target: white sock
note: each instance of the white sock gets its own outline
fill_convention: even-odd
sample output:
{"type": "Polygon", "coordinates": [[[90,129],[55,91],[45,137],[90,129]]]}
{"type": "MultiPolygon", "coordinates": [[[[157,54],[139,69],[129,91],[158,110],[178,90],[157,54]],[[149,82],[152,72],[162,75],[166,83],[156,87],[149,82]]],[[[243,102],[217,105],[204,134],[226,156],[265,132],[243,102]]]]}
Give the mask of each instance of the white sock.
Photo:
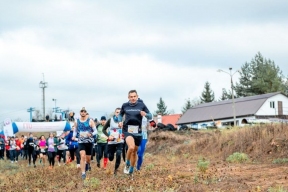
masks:
{"type": "Polygon", "coordinates": [[[82,172],[82,175],[86,174],[84,173],[86,172],[82,172]]]}

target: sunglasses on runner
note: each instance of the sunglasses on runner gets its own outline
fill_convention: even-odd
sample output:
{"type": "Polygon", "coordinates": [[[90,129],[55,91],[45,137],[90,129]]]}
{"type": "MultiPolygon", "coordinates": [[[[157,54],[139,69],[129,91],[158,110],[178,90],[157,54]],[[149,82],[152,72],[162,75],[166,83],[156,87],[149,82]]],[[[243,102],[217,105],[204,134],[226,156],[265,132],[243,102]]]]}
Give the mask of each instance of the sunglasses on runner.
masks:
{"type": "Polygon", "coordinates": [[[84,110],[79,111],[82,113],[85,112],[86,114],[86,111],[84,110]]]}

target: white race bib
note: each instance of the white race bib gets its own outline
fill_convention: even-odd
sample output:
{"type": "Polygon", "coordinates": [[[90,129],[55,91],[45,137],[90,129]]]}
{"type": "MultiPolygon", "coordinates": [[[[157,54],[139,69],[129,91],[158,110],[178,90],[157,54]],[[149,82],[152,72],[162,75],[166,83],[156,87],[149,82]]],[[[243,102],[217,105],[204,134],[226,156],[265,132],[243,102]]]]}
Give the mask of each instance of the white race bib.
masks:
{"type": "Polygon", "coordinates": [[[133,125],[128,125],[128,132],[131,133],[138,133],[139,126],[133,125]]]}
{"type": "Polygon", "coordinates": [[[111,133],[110,131],[110,135],[117,139],[119,138],[119,132],[117,130],[116,132],[112,131],[111,133]]]}
{"type": "Polygon", "coordinates": [[[87,137],[88,133],[89,132],[84,132],[80,131],[80,137],[87,137]]]}
{"type": "Polygon", "coordinates": [[[108,139],[108,137],[104,134],[103,133],[99,136],[104,139],[108,139]]]}

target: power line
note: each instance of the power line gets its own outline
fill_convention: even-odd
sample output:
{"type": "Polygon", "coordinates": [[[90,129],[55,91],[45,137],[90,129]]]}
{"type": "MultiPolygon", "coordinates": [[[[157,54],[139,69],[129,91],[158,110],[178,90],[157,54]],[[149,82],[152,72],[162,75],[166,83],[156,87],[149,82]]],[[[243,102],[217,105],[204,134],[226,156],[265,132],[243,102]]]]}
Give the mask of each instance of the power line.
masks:
{"type": "Polygon", "coordinates": [[[25,111],[27,109],[21,109],[13,111],[12,111],[0,114],[0,117],[5,115],[8,114],[17,112],[21,111],[25,111]]]}

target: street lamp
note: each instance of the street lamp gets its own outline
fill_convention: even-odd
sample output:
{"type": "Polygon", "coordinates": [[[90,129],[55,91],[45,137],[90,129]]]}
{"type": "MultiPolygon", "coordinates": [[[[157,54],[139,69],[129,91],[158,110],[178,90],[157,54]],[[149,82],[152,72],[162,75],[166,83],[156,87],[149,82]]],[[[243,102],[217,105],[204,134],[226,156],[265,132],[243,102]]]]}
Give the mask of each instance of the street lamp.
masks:
{"type": "Polygon", "coordinates": [[[55,109],[54,107],[56,113],[56,99],[53,98],[52,101],[55,101],[55,109]]]}
{"type": "Polygon", "coordinates": [[[236,126],[236,120],[235,105],[234,96],[233,81],[232,77],[238,72],[240,71],[238,70],[236,70],[233,74],[232,72],[232,68],[230,67],[229,69],[230,73],[227,72],[220,69],[216,70],[219,72],[223,72],[228,74],[229,76],[230,74],[231,81],[232,97],[232,102],[233,114],[234,122],[234,126],[236,126]]]}

